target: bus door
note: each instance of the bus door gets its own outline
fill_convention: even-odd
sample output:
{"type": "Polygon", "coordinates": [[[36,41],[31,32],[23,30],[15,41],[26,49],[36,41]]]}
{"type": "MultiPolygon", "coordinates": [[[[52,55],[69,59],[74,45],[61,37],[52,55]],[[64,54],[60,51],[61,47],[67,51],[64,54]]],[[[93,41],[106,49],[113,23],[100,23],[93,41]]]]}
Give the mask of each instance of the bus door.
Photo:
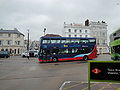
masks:
{"type": "Polygon", "coordinates": [[[39,58],[41,58],[43,60],[49,60],[50,56],[50,50],[46,49],[41,49],[40,52],[39,58]]]}

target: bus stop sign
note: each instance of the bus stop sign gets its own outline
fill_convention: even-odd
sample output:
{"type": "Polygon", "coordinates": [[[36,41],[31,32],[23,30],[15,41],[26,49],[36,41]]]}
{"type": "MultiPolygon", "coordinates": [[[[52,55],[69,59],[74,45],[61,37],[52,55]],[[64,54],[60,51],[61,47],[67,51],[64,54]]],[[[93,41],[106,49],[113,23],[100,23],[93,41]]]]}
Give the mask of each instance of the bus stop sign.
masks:
{"type": "Polygon", "coordinates": [[[88,77],[90,81],[105,82],[120,82],[120,61],[89,61],[89,75],[88,76],[90,77],[88,77]]]}

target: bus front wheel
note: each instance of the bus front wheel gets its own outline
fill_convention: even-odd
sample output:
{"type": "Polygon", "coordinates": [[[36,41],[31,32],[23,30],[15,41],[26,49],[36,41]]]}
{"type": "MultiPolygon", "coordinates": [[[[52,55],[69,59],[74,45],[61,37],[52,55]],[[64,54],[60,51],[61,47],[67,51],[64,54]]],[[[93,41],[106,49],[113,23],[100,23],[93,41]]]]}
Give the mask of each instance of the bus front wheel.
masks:
{"type": "Polygon", "coordinates": [[[87,61],[88,60],[88,56],[85,56],[84,55],[83,60],[87,61]]]}
{"type": "Polygon", "coordinates": [[[53,58],[52,60],[53,62],[57,62],[59,60],[57,58],[53,58]]]}

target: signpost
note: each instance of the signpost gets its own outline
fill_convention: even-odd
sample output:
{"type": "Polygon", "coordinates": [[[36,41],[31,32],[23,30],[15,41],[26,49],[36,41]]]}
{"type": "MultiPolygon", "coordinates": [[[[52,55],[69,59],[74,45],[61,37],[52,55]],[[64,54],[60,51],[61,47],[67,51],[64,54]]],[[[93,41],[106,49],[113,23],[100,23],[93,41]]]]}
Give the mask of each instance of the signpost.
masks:
{"type": "Polygon", "coordinates": [[[90,90],[90,81],[97,82],[115,82],[120,83],[120,61],[89,61],[88,66],[88,70],[89,68],[88,73],[88,86],[89,90],[90,90]]]}

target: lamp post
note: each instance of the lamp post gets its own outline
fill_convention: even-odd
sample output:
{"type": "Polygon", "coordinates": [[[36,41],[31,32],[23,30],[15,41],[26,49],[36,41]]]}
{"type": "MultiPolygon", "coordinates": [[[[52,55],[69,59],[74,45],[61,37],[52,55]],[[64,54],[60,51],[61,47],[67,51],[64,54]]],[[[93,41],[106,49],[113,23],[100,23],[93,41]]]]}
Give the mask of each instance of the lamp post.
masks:
{"type": "Polygon", "coordinates": [[[29,51],[29,29],[27,30],[28,32],[28,37],[27,48],[28,53],[29,51]]]}
{"type": "Polygon", "coordinates": [[[43,33],[44,31],[44,35],[45,37],[46,28],[44,28],[43,33]]]}

